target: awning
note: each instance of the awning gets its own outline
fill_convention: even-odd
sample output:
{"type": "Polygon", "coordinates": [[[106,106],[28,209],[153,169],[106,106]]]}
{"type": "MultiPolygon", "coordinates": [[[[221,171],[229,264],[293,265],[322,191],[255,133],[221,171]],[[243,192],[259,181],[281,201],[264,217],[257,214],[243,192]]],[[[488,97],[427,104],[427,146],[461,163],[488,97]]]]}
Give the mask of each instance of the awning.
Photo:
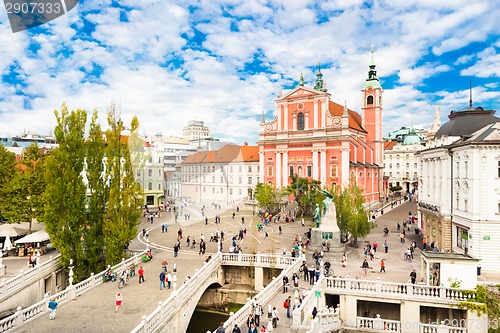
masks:
{"type": "Polygon", "coordinates": [[[0,225],[0,237],[14,237],[26,235],[28,233],[28,229],[26,229],[22,227],[18,224],[4,224],[0,225]]]}
{"type": "Polygon", "coordinates": [[[42,230],[35,232],[19,239],[15,241],[16,244],[25,243],[36,243],[46,241],[50,239],[50,238],[46,231],[45,230],[42,230]]]}

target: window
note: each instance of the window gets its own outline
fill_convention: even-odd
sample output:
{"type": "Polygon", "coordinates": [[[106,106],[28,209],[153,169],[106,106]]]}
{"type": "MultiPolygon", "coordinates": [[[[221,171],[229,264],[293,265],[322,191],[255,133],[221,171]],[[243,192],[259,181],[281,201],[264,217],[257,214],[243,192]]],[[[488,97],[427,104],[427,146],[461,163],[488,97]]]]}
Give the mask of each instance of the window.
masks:
{"type": "Polygon", "coordinates": [[[224,181],[223,177],[220,177],[220,183],[224,183],[224,181]]]}
{"type": "Polygon", "coordinates": [[[407,155],[406,153],[406,159],[409,159],[410,158],[408,153],[407,155]]]}
{"type": "Polygon", "coordinates": [[[406,169],[409,169],[409,165],[411,164],[407,163],[406,164],[406,169]]]}
{"type": "Polygon", "coordinates": [[[252,171],[252,166],[248,166],[248,172],[251,173],[252,171]]]}
{"type": "Polygon", "coordinates": [[[203,187],[203,193],[206,193],[206,187],[203,187]]]}
{"type": "Polygon", "coordinates": [[[153,162],[153,158],[151,156],[149,159],[149,163],[152,163],[153,162]]]}
{"type": "Polygon", "coordinates": [[[241,174],[242,170],[242,166],[239,166],[239,171],[241,174]]]}
{"type": "Polygon", "coordinates": [[[223,188],[220,188],[220,193],[223,194],[223,188]]]}
{"type": "Polygon", "coordinates": [[[230,166],[230,172],[233,172],[233,166],[230,166]]]}
{"type": "Polygon", "coordinates": [[[212,188],[212,193],[215,193],[215,188],[212,188]]]}
{"type": "Polygon", "coordinates": [[[359,178],[362,178],[362,172],[359,172],[359,178]]]}
{"type": "Polygon", "coordinates": [[[240,196],[241,194],[242,196],[242,189],[240,189],[238,191],[240,196]]]}
{"type": "Polygon", "coordinates": [[[463,249],[467,248],[468,247],[467,244],[469,236],[468,235],[468,229],[465,229],[461,227],[457,226],[456,228],[457,234],[457,247],[463,249]]]}
{"type": "Polygon", "coordinates": [[[400,164],[398,162],[396,165],[397,170],[398,169],[400,168],[400,164]]]}
{"type": "Polygon", "coordinates": [[[229,178],[229,183],[233,183],[233,178],[231,175],[229,178]]]}
{"type": "Polygon", "coordinates": [[[466,199],[464,199],[464,211],[467,212],[468,210],[468,200],[466,199]]]}
{"type": "Polygon", "coordinates": [[[293,176],[294,172],[294,167],[293,166],[289,166],[289,176],[293,176]]]}
{"type": "Polygon", "coordinates": [[[222,166],[220,166],[220,171],[223,172],[224,172],[224,167],[222,166]]]}
{"type": "Polygon", "coordinates": [[[206,172],[206,166],[203,166],[203,172],[206,172]]]}
{"type": "Polygon", "coordinates": [[[260,172],[260,166],[257,166],[257,172],[260,172]]]}
{"type": "Polygon", "coordinates": [[[152,169],[148,169],[148,176],[151,177],[152,175],[152,169]]]}
{"type": "Polygon", "coordinates": [[[373,105],[374,103],[374,97],[371,95],[370,94],[367,98],[367,105],[373,105]]]}
{"type": "Polygon", "coordinates": [[[389,164],[389,169],[392,169],[392,163],[389,164]]]}
{"type": "Polygon", "coordinates": [[[215,183],[215,176],[212,176],[212,183],[215,183]]]}
{"type": "Polygon", "coordinates": [[[231,187],[229,190],[229,194],[232,195],[233,194],[233,190],[231,187]]]}
{"type": "Polygon", "coordinates": [[[299,114],[298,112],[297,119],[297,130],[304,130],[304,115],[301,111],[299,114]]]}
{"type": "Polygon", "coordinates": [[[248,177],[248,184],[252,184],[252,177],[248,177]]]}
{"type": "Polygon", "coordinates": [[[212,172],[215,172],[215,166],[212,166],[212,172]]]}
{"type": "Polygon", "coordinates": [[[158,176],[161,177],[161,169],[159,169],[158,172],[158,176]]]}
{"type": "MultiPolygon", "coordinates": [[[[273,175],[273,167],[272,165],[268,165],[267,168],[267,175],[268,177],[272,177],[273,175]]],[[[500,171],[500,168],[499,169],[500,171]]]]}
{"type": "Polygon", "coordinates": [[[417,163],[414,163],[414,169],[415,169],[419,168],[417,167],[417,163]]]}
{"type": "Polygon", "coordinates": [[[337,164],[331,164],[330,167],[330,177],[332,178],[336,178],[337,176],[337,164]]]}
{"type": "Polygon", "coordinates": [[[405,174],[405,178],[408,179],[409,179],[409,172],[406,172],[405,174]]]}
{"type": "Polygon", "coordinates": [[[206,181],[206,176],[203,176],[203,183],[207,182],[206,181]]]}
{"type": "Polygon", "coordinates": [[[389,177],[392,177],[392,172],[389,172],[389,177]]]}
{"type": "Polygon", "coordinates": [[[464,161],[465,177],[466,179],[468,176],[468,161],[464,161]]]}
{"type": "Polygon", "coordinates": [[[500,161],[498,161],[498,176],[500,179],[500,161]]]}
{"type": "Polygon", "coordinates": [[[456,176],[454,177],[459,178],[460,174],[460,165],[458,161],[456,163],[456,176]]]}
{"type": "Polygon", "coordinates": [[[370,178],[370,172],[368,172],[367,177],[368,178],[370,178]]]}
{"type": "Polygon", "coordinates": [[[161,190],[161,184],[158,184],[158,190],[161,190]]]}
{"type": "Polygon", "coordinates": [[[139,177],[141,176],[141,172],[139,170],[137,173],[138,178],[139,177]]]}
{"type": "Polygon", "coordinates": [[[152,190],[153,186],[152,182],[149,182],[148,185],[148,190],[152,190]]]}

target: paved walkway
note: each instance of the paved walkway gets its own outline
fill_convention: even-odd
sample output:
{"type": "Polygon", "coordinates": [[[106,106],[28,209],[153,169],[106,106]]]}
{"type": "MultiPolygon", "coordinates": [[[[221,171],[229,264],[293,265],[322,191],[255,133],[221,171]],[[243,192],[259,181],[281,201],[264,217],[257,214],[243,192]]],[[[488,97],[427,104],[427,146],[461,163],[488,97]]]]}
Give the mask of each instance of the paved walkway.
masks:
{"type": "MultiPolygon", "coordinates": [[[[80,332],[115,332],[120,333],[129,332],[140,323],[143,315],[148,315],[158,306],[158,302],[166,300],[172,291],[166,289],[159,291],[159,276],[162,258],[169,262],[169,271],[173,271],[173,264],[177,265],[177,277],[178,285],[182,284],[186,277],[195,273],[196,269],[200,268],[207,256],[216,252],[218,244],[208,241],[211,233],[215,233],[218,228],[225,232],[224,251],[228,249],[233,234],[237,234],[240,228],[247,228],[247,237],[241,244],[244,253],[258,252],[267,253],[281,253],[284,247],[289,251],[296,235],[303,235],[307,228],[302,226],[297,222],[288,225],[281,223],[283,234],[279,235],[278,224],[273,224],[267,230],[270,238],[266,239],[264,232],[257,231],[258,217],[252,217],[252,211],[240,211],[233,220],[232,215],[233,210],[224,211],[208,206],[205,211],[210,218],[207,226],[201,214],[201,207],[197,205],[188,205],[180,216],[180,222],[175,223],[171,213],[164,213],[151,224],[144,218],[138,230],[147,229],[149,236],[149,244],[152,249],[153,261],[144,264],[145,276],[145,283],[138,285],[138,277],[134,278],[120,291],[123,297],[123,307],[116,315],[114,301],[118,287],[116,282],[107,282],[73,301],[60,306],[57,311],[56,320],[50,321],[47,315],[37,319],[20,328],[17,332],[59,332],[63,331],[80,332]],[[206,256],[199,255],[199,248],[186,249],[186,236],[195,237],[198,244],[201,234],[204,234],[207,245],[206,256]],[[184,231],[179,256],[174,258],[172,249],[177,239],[177,232],[180,227],[184,231]],[[221,215],[221,223],[216,225],[213,218],[217,214],[221,215]],[[184,221],[183,213],[191,213],[191,220],[184,221]],[[162,224],[169,224],[168,232],[162,233],[162,224]],[[245,224],[241,219],[242,215],[245,219],[245,224]]],[[[144,250],[147,243],[141,233],[131,243],[130,250],[144,250]]]]}

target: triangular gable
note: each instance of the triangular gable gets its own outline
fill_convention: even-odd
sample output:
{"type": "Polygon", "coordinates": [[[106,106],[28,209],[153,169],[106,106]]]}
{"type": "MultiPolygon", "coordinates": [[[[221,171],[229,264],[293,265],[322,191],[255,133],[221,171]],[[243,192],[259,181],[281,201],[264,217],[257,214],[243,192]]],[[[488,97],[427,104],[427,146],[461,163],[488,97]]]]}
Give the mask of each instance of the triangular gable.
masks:
{"type": "Polygon", "coordinates": [[[328,93],[323,92],[320,92],[316,90],[303,86],[299,86],[294,89],[290,91],[278,99],[279,100],[284,100],[290,98],[296,98],[304,96],[309,96],[307,97],[314,96],[320,96],[328,93]]]}

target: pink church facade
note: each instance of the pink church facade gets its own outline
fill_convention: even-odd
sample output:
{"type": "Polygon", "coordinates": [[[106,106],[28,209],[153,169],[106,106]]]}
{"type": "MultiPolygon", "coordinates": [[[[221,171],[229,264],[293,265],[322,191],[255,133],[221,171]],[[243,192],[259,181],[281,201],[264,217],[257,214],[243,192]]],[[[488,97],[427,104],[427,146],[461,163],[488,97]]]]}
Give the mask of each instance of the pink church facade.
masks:
{"type": "Polygon", "coordinates": [[[270,122],[261,121],[258,146],[259,145],[260,180],[281,187],[287,186],[291,181],[290,176],[294,174],[311,179],[319,180],[323,188],[329,188],[334,184],[344,186],[353,178],[363,191],[365,201],[370,202],[378,200],[381,194],[383,173],[382,168],[383,143],[382,132],[382,88],[376,76],[375,66],[372,60],[369,73],[362,91],[363,105],[363,116],[356,112],[331,100],[331,96],[324,87],[321,70],[318,70],[315,88],[304,87],[302,76],[299,86],[276,99],[276,118],[270,122]]]}

